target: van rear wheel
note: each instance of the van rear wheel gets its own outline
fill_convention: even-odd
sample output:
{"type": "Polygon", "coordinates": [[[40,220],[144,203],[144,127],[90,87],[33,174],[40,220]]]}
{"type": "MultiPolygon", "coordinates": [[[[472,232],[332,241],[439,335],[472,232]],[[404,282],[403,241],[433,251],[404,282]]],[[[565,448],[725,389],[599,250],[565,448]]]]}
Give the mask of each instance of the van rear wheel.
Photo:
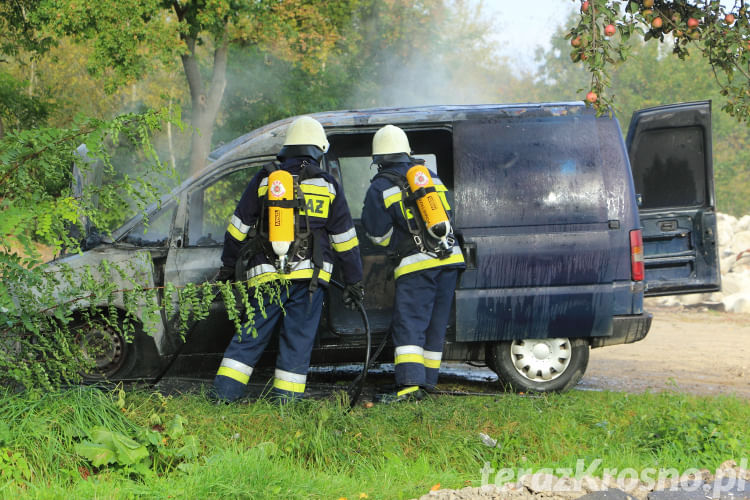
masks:
{"type": "Polygon", "coordinates": [[[589,343],[584,339],[551,338],[547,339],[526,339],[491,343],[487,345],[487,364],[498,375],[501,384],[507,385],[516,392],[560,392],[567,391],[579,382],[587,367],[589,356],[589,343]]]}

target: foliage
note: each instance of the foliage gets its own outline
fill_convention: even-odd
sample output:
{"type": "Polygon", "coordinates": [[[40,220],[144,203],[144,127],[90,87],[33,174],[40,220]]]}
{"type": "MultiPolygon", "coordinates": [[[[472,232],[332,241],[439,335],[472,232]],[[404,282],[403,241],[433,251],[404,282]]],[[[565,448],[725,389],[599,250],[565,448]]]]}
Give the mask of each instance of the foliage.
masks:
{"type": "Polygon", "coordinates": [[[30,97],[25,93],[21,83],[8,74],[0,73],[0,139],[4,135],[6,129],[15,130],[29,128],[43,124],[50,111],[50,104],[44,101],[30,97]]]}
{"type": "Polygon", "coordinates": [[[627,0],[623,2],[603,0],[584,0],[581,4],[581,12],[577,25],[571,28],[567,35],[572,47],[570,57],[573,62],[582,62],[591,74],[590,92],[586,98],[600,113],[609,112],[613,102],[612,96],[605,92],[611,81],[608,68],[628,58],[629,38],[637,35],[645,41],[654,40],[672,43],[672,52],[682,60],[688,55],[691,48],[698,50],[711,66],[722,94],[728,98],[721,109],[740,121],[750,121],[750,16],[743,2],[729,10],[717,0],[627,0]]]}
{"type": "MultiPolygon", "coordinates": [[[[698,51],[694,51],[683,59],[673,57],[664,45],[645,42],[640,37],[631,37],[627,44],[628,60],[611,68],[608,92],[617,98],[612,108],[626,135],[628,123],[633,112],[640,109],[681,101],[685,102],[705,100],[711,100],[713,104],[712,123],[715,190],[718,210],[738,216],[750,213],[750,185],[747,181],[750,177],[748,144],[750,144],[750,129],[738,125],[736,120],[720,110],[727,100],[716,83],[709,63],[698,51]]],[[[565,38],[568,29],[561,27],[554,35],[551,49],[540,54],[540,81],[536,88],[541,100],[569,100],[573,91],[587,87],[590,76],[581,65],[572,65],[568,56],[571,44],[565,38]]],[[[577,14],[565,23],[572,24],[577,14]]]]}
{"type": "Polygon", "coordinates": [[[183,3],[161,0],[111,0],[89,3],[72,0],[44,0],[34,11],[34,24],[57,39],[68,36],[94,48],[88,66],[91,72],[103,78],[107,90],[112,92],[122,85],[143,77],[160,66],[169,67],[177,58],[181,62],[191,96],[190,119],[193,129],[190,168],[191,174],[203,167],[212,141],[213,128],[223,99],[229,46],[262,47],[264,51],[312,71],[327,58],[335,43],[340,38],[339,27],[346,21],[356,0],[350,0],[323,4],[309,0],[238,2],[234,0],[205,0],[183,3]]]}
{"type": "MultiPolygon", "coordinates": [[[[97,284],[90,290],[80,290],[80,281],[64,273],[60,276],[49,273],[40,264],[35,241],[50,245],[55,253],[64,249],[75,253],[81,242],[71,234],[71,227],[84,231],[82,220],[87,219],[102,231],[120,216],[112,209],[124,207],[133,198],[142,210],[159,192],[159,186],[153,183],[147,173],[168,172],[150,145],[149,136],[167,117],[163,112],[151,112],[141,115],[125,115],[108,122],[94,119],[78,119],[67,129],[43,128],[11,132],[0,141],[0,233],[5,236],[0,244],[0,339],[0,360],[5,378],[30,387],[49,386],[74,378],[82,359],[78,346],[65,327],[72,320],[72,311],[64,307],[83,297],[109,297],[111,283],[97,284]],[[116,177],[111,161],[110,147],[122,140],[139,145],[142,156],[142,170],[137,177],[123,176],[116,182],[88,185],[76,193],[73,189],[73,163],[77,165],[84,176],[96,167],[116,177]],[[96,164],[83,161],[76,151],[79,144],[86,144],[91,157],[99,160],[96,164]],[[79,359],[79,363],[70,364],[71,359],[79,359]]],[[[84,280],[83,284],[92,284],[94,280],[84,280]]]]}
{"type": "MultiPolygon", "coordinates": [[[[67,129],[42,128],[12,132],[0,141],[0,234],[6,235],[0,245],[0,367],[4,381],[28,388],[52,388],[63,383],[80,380],[81,374],[91,372],[96,359],[101,353],[103,339],[88,332],[109,332],[125,341],[132,340],[138,331],[153,332],[164,311],[168,319],[175,318],[176,330],[184,334],[191,325],[206,317],[211,304],[219,294],[224,298],[227,311],[239,330],[244,327],[249,330],[253,314],[246,283],[231,283],[156,287],[153,282],[151,255],[145,250],[135,260],[120,262],[102,260],[96,265],[77,266],[75,258],[42,265],[35,244],[39,241],[51,246],[54,252],[78,253],[81,241],[75,234],[90,236],[89,226],[105,234],[123,218],[122,208],[133,202],[147,223],[152,204],[164,191],[163,181],[172,175],[172,168],[160,161],[150,141],[151,134],[167,120],[176,120],[165,111],[120,116],[110,121],[79,118],[67,129]],[[134,175],[118,173],[113,166],[113,153],[123,142],[140,161],[134,175]],[[107,182],[86,184],[75,190],[73,163],[82,177],[103,175],[107,182]],[[79,144],[86,144],[88,152],[85,159],[77,149],[79,144]]],[[[255,295],[278,297],[277,291],[269,291],[273,283],[253,288],[255,295]]]]}
{"type": "MultiPolygon", "coordinates": [[[[130,435],[98,425],[87,430],[86,438],[76,442],[73,448],[76,454],[87,460],[96,471],[106,467],[112,470],[119,470],[126,474],[133,474],[144,477],[152,477],[157,470],[161,473],[170,472],[187,465],[200,456],[201,446],[196,435],[186,434],[187,420],[179,414],[175,414],[167,421],[163,421],[160,412],[154,410],[148,418],[148,426],[135,426],[130,435]]],[[[112,402],[123,412],[127,412],[124,390],[120,388],[117,392],[118,400],[112,402]]]]}

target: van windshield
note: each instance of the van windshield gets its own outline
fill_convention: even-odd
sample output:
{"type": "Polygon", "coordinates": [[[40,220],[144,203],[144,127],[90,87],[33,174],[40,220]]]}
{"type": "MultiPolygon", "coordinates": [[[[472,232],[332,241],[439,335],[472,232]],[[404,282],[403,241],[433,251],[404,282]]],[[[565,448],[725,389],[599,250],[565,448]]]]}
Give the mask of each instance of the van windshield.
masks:
{"type": "Polygon", "coordinates": [[[607,222],[607,204],[597,119],[589,115],[543,116],[502,118],[490,121],[470,121],[456,124],[457,167],[455,172],[457,213],[462,227],[518,226],[607,222]]]}

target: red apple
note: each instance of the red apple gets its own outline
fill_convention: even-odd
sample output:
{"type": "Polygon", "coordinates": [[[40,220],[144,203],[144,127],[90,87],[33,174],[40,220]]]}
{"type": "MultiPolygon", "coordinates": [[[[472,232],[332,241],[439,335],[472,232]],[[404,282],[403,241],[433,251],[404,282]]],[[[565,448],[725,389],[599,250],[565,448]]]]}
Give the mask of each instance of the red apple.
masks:
{"type": "Polygon", "coordinates": [[[576,36],[575,38],[571,39],[571,45],[574,47],[579,47],[581,44],[581,36],[576,36]]]}
{"type": "Polygon", "coordinates": [[[727,14],[724,19],[725,23],[730,25],[734,23],[735,21],[735,17],[734,15],[730,13],[731,14],[727,14]]]}
{"type": "Polygon", "coordinates": [[[582,3],[581,8],[581,12],[585,13],[588,11],[589,7],[589,2],[590,1],[586,0],[582,3]]]}
{"type": "Polygon", "coordinates": [[[587,93],[585,100],[590,103],[594,103],[597,101],[598,97],[596,93],[592,91],[591,91],[587,93]]]}
{"type": "Polygon", "coordinates": [[[614,35],[616,31],[616,27],[614,25],[610,24],[609,24],[604,28],[604,32],[606,36],[612,36],[614,35]]]}
{"type": "Polygon", "coordinates": [[[659,17],[657,17],[653,19],[651,24],[653,28],[658,29],[662,27],[663,22],[661,18],[659,17]]]}
{"type": "Polygon", "coordinates": [[[689,28],[695,28],[699,26],[699,21],[695,18],[692,17],[688,19],[687,24],[689,28]]]}

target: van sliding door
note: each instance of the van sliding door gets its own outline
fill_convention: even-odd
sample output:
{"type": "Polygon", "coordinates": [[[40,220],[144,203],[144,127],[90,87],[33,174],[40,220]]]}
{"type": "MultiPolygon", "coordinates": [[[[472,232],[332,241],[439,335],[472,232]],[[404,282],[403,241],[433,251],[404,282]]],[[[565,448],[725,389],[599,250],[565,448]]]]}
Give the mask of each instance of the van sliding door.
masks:
{"type": "Polygon", "coordinates": [[[468,263],[456,294],[457,341],[507,340],[529,338],[611,336],[616,281],[625,279],[621,255],[629,262],[625,218],[607,198],[617,180],[615,175],[606,175],[600,138],[616,129],[612,122],[598,119],[591,113],[574,110],[564,113],[532,109],[520,113],[483,120],[459,121],[454,126],[456,230],[462,236],[468,263]]]}

